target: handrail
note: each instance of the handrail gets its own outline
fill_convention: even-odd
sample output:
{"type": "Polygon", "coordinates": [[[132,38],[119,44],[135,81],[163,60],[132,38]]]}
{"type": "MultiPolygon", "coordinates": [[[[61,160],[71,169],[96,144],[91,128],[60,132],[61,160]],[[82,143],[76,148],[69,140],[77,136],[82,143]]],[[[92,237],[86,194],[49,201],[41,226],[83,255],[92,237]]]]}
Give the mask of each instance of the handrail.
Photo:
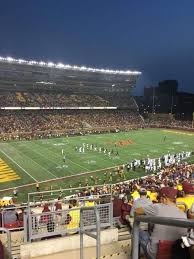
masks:
{"type": "Polygon", "coordinates": [[[96,259],[100,259],[100,219],[99,212],[96,206],[91,206],[93,207],[81,207],[80,210],[80,259],[84,259],[83,252],[83,234],[85,234],[91,237],[96,239],[96,259]],[[84,230],[83,221],[83,212],[88,210],[93,210],[95,215],[96,221],[96,234],[91,233],[87,232],[84,230]]]}
{"type": "Polygon", "coordinates": [[[11,233],[7,228],[1,227],[0,226],[0,231],[4,231],[7,235],[7,249],[10,256],[11,254],[11,233]]]}
{"type": "Polygon", "coordinates": [[[164,225],[168,226],[172,226],[186,228],[194,228],[194,220],[182,219],[168,217],[164,217],[152,216],[153,217],[147,216],[136,216],[134,220],[133,230],[132,249],[132,259],[138,259],[139,253],[138,249],[139,245],[139,226],[140,222],[150,223],[164,225]]]}

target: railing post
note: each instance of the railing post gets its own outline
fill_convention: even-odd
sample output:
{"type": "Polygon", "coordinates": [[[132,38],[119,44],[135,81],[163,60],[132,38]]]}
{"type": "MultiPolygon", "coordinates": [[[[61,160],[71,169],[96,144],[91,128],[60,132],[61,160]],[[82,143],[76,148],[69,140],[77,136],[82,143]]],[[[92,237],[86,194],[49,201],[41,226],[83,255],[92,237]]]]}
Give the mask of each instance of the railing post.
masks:
{"type": "Polygon", "coordinates": [[[112,229],[113,225],[113,205],[112,200],[109,206],[109,216],[111,227],[112,229]]]}
{"type": "Polygon", "coordinates": [[[97,236],[96,253],[97,259],[100,259],[100,253],[101,255],[100,247],[101,249],[100,245],[101,243],[100,232],[100,220],[99,213],[96,206],[95,208],[94,206],[94,209],[96,217],[96,226],[97,236]]]}
{"type": "Polygon", "coordinates": [[[83,259],[83,217],[82,214],[83,216],[83,211],[84,210],[80,209],[80,259],[83,259]]]}
{"type": "Polygon", "coordinates": [[[132,259],[138,259],[139,257],[139,226],[140,222],[135,219],[134,220],[133,228],[132,241],[132,259]]]}
{"type": "Polygon", "coordinates": [[[81,207],[80,210],[80,259],[83,259],[83,235],[84,233],[89,236],[95,239],[96,239],[96,259],[100,259],[100,253],[101,255],[100,246],[100,242],[101,238],[100,237],[100,218],[98,209],[95,205],[94,207],[81,207]],[[85,210],[93,210],[95,215],[96,221],[96,235],[92,233],[85,231],[84,232],[83,223],[83,211],[85,210]]]}
{"type": "Polygon", "coordinates": [[[31,209],[32,208],[28,207],[27,214],[27,228],[28,238],[28,242],[31,242],[32,234],[32,220],[31,209]]]}
{"type": "Polygon", "coordinates": [[[29,240],[29,236],[28,232],[29,234],[28,227],[29,229],[28,224],[28,219],[29,221],[28,217],[28,213],[26,208],[24,211],[24,241],[26,244],[29,240]]]}

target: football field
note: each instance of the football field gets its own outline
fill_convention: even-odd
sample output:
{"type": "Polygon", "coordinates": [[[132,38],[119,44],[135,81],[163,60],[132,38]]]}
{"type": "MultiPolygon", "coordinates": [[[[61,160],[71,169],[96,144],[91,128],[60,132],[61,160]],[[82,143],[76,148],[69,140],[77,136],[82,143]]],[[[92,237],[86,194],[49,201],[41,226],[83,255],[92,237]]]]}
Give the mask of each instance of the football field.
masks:
{"type": "MultiPolygon", "coordinates": [[[[150,158],[157,158],[169,152],[173,154],[179,151],[194,151],[194,133],[160,129],[144,129],[142,130],[134,130],[127,132],[112,133],[95,135],[89,135],[70,137],[55,138],[27,141],[20,141],[0,142],[0,183],[1,189],[18,186],[30,183],[39,182],[50,179],[54,179],[71,175],[78,175],[99,169],[99,170],[119,165],[125,164],[135,159],[146,158],[148,154],[150,158]],[[110,155],[106,154],[103,151],[99,152],[99,147],[108,149],[114,153],[110,155]],[[79,152],[79,148],[85,146],[85,152],[79,152]],[[92,144],[98,148],[90,150],[92,144]],[[66,158],[65,163],[63,159],[64,154],[66,158]],[[87,149],[87,144],[89,148],[87,149]]],[[[80,180],[79,178],[75,182],[80,180]]]]}

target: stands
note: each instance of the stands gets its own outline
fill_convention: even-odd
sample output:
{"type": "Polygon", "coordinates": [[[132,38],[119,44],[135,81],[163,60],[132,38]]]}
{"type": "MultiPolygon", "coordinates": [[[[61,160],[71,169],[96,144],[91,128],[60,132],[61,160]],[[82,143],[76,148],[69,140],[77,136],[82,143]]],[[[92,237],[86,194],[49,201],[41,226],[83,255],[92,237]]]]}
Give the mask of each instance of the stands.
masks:
{"type": "MultiPolygon", "coordinates": [[[[157,175],[150,175],[142,178],[124,182],[109,186],[104,185],[100,186],[86,187],[82,190],[65,198],[61,194],[62,190],[54,191],[52,196],[49,196],[49,192],[41,193],[37,192],[30,196],[29,204],[23,212],[23,216],[20,215],[20,219],[23,218],[24,225],[19,227],[23,231],[24,239],[29,242],[43,239],[54,238],[66,235],[74,235],[80,232],[79,221],[80,223],[80,208],[85,205],[90,206],[88,202],[89,202],[96,207],[100,216],[100,223],[101,229],[112,226],[113,222],[113,212],[117,208],[112,208],[113,205],[117,206],[116,202],[111,203],[110,197],[117,197],[120,205],[128,203],[129,209],[133,206],[133,200],[129,194],[129,192],[135,197],[133,194],[143,187],[147,190],[147,194],[150,198],[157,197],[157,194],[161,187],[172,185],[173,181],[173,188],[181,190],[180,186],[182,186],[183,191],[177,193],[178,196],[184,196],[182,201],[186,203],[187,195],[192,198],[191,187],[191,174],[194,168],[194,165],[187,165],[183,163],[183,164],[176,166],[169,166],[165,168],[157,175]],[[38,201],[38,197],[45,197],[42,202],[38,201]],[[60,196],[60,200],[55,199],[60,196]],[[156,195],[151,195],[155,193],[156,195]]],[[[93,212],[90,210],[83,213],[83,221],[82,223],[86,231],[94,228],[96,222],[93,212]]],[[[16,208],[5,209],[1,212],[3,217],[7,210],[16,211],[23,209],[15,207],[16,208]]],[[[117,210],[116,221],[118,221],[122,210],[117,210]]],[[[143,221],[145,222],[144,218],[138,218],[135,220],[143,221]]],[[[149,222],[154,222],[155,218],[149,218],[149,222]]],[[[137,233],[133,236],[133,240],[137,241],[136,237],[137,233]]],[[[130,213],[124,213],[125,217],[130,213]]],[[[184,224],[187,228],[187,220],[184,224]]],[[[158,200],[154,198],[153,203],[158,200]]],[[[168,224],[172,223],[168,219],[168,224]]],[[[127,221],[123,223],[128,225],[127,221]]],[[[177,202],[180,200],[177,197],[177,202]]],[[[194,225],[193,221],[192,223],[188,223],[194,225]]],[[[16,229],[19,230],[18,225],[16,229]]]]}
{"type": "Polygon", "coordinates": [[[0,111],[0,122],[1,126],[0,131],[0,137],[2,140],[19,139],[28,139],[37,138],[66,135],[70,135],[79,134],[80,131],[84,132],[93,132],[100,131],[98,132],[114,131],[118,128],[127,128],[134,127],[138,128],[142,123],[140,116],[136,113],[132,111],[114,110],[89,110],[91,111],[83,110],[50,110],[28,111],[23,110],[21,111],[0,111]]]}
{"type": "Polygon", "coordinates": [[[85,106],[88,107],[102,107],[113,106],[110,102],[106,100],[99,96],[93,95],[86,95],[66,94],[63,92],[56,92],[58,93],[46,91],[44,92],[5,92],[1,94],[0,95],[0,101],[1,107],[81,107],[85,106]]]}

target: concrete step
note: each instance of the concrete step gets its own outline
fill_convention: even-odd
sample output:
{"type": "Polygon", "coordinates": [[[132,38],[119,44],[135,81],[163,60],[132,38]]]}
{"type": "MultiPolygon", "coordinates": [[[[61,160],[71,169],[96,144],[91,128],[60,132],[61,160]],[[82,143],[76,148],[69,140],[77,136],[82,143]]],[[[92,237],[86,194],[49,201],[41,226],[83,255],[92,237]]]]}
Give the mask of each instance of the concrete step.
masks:
{"type": "MultiPolygon", "coordinates": [[[[125,241],[120,241],[112,243],[113,244],[105,245],[101,246],[101,258],[106,259],[128,259],[130,258],[131,246],[131,241],[129,240],[123,240],[125,241]]],[[[63,253],[59,253],[45,256],[33,258],[36,259],[65,259],[63,258],[79,259],[80,257],[80,250],[75,250],[73,251],[68,251],[63,253]]],[[[84,248],[84,259],[95,259],[96,257],[96,248],[94,247],[84,248]]]]}
{"type": "Polygon", "coordinates": [[[118,230],[118,240],[120,241],[124,240],[128,240],[131,239],[131,233],[129,232],[129,228],[128,227],[124,227],[118,230]]]}

